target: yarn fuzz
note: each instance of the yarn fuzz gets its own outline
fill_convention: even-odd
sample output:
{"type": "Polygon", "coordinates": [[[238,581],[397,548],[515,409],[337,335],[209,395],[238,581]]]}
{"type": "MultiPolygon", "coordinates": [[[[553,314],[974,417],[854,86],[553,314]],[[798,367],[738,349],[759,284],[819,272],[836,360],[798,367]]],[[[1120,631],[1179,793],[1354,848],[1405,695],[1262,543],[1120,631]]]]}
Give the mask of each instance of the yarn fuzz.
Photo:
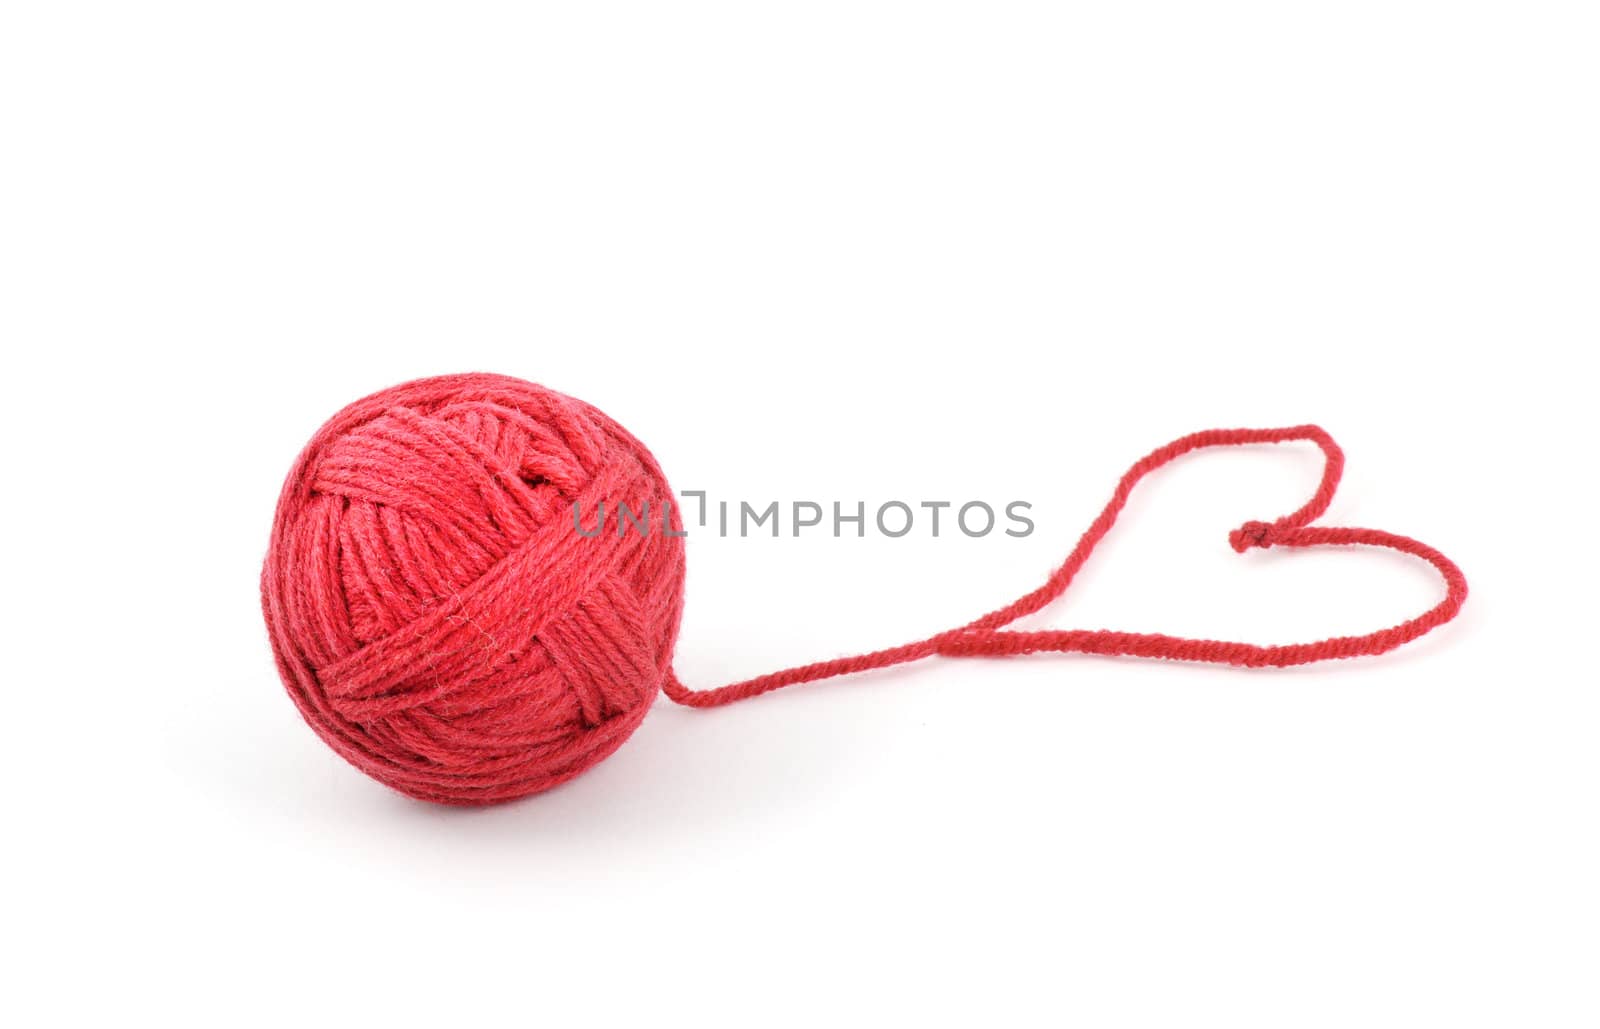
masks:
{"type": "Polygon", "coordinates": [[[358,769],[411,797],[456,805],[492,804],[544,790],[581,773],[614,751],[639,725],[668,673],[683,603],[684,553],[680,518],[671,512],[671,532],[575,532],[572,512],[627,505],[657,513],[672,493],[649,450],[617,423],[587,403],[521,380],[492,374],[463,374],[414,381],[379,392],[345,407],[319,430],[296,460],[280,495],[261,583],[263,609],[280,675],[304,718],[323,740],[358,769]]]}

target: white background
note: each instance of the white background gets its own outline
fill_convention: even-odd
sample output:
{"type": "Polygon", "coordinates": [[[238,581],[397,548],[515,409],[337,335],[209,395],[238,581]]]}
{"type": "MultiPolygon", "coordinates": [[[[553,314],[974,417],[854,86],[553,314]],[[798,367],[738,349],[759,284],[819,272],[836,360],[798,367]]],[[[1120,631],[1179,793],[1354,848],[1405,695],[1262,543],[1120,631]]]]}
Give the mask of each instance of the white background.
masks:
{"type": "MultiPolygon", "coordinates": [[[[5,431],[6,1022],[321,1025],[1067,1023],[1086,1026],[1593,1026],[1600,1018],[1593,400],[1600,172],[1596,12],[1586,3],[986,3],[358,4],[11,3],[0,17],[0,319],[5,431]],[[649,443],[676,487],[737,499],[1028,499],[1038,528],[1028,539],[692,539],[679,672],[696,687],[916,637],[966,620],[1030,589],[1063,557],[1131,460],[1176,435],[1216,425],[1324,424],[1348,450],[1346,483],[1325,521],[1415,534],[1461,562],[1474,593],[1458,622],[1388,657],[1277,673],[1076,657],[928,663],[699,713],[661,702],[622,751],[568,786],[518,804],[467,813],[408,802],[345,767],[304,727],[275,677],[258,608],[257,577],[281,476],[317,424],[354,397],[420,374],[500,370],[589,399],[649,443]]],[[[1429,569],[1384,552],[1231,553],[1227,530],[1299,506],[1316,480],[1315,451],[1287,446],[1193,457],[1148,484],[1069,597],[1029,623],[1286,642],[1391,625],[1437,600],[1429,569]]]]}

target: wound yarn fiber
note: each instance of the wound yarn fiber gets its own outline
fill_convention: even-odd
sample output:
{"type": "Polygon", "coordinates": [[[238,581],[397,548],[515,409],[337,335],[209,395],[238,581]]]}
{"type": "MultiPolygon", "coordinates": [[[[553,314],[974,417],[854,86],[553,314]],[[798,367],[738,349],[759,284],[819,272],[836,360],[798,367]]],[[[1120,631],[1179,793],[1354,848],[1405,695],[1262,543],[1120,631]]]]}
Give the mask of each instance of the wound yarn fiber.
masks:
{"type": "Polygon", "coordinates": [[[607,756],[637,728],[667,673],[682,611],[684,540],[666,533],[574,533],[571,503],[642,506],[672,495],[651,453],[622,427],[588,404],[530,383],[499,375],[465,374],[420,380],[381,391],[346,407],[319,430],[295,462],[281,493],[262,579],[264,610],[281,677],[307,723],[340,755],[373,778],[415,798],[454,804],[487,804],[541,791],[572,777],[607,756]]]}
{"type": "Polygon", "coordinates": [[[826,660],[709,690],[688,690],[670,664],[683,608],[684,546],[673,494],[652,454],[621,426],[587,403],[501,374],[465,374],[411,381],[356,401],[330,419],[299,454],[280,495],[261,581],[263,611],[281,679],[305,720],[339,755],[373,778],[417,799],[460,805],[490,804],[536,793],[570,779],[609,755],[636,729],[659,691],[689,707],[715,707],[792,685],[934,657],[1001,657],[1047,651],[1274,667],[1385,653],[1453,619],[1467,596],[1467,582],[1456,564],[1427,544],[1383,530],[1311,525],[1330,504],[1344,467],[1344,454],[1319,427],[1206,430],[1177,439],[1134,463],[1064,563],[1036,590],[965,625],[872,653],[826,660]],[[1372,545],[1400,551],[1433,565],[1446,586],[1442,600],[1413,619],[1364,635],[1277,646],[1104,630],[1008,630],[1003,626],[1039,610],[1066,590],[1146,474],[1204,447],[1313,442],[1324,456],[1321,484],[1306,505],[1274,521],[1248,521],[1227,536],[1234,550],[1372,545]],[[574,532],[572,510],[620,509],[670,511],[669,532],[574,532]]]}

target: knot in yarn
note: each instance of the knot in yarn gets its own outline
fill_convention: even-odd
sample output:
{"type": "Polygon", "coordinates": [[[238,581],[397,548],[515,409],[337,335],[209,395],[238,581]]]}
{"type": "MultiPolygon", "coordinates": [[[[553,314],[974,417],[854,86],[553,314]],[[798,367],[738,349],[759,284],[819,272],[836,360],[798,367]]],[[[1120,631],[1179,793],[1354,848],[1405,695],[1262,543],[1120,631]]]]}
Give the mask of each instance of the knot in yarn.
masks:
{"type": "Polygon", "coordinates": [[[682,531],[665,478],[648,450],[613,420],[584,402],[518,379],[484,373],[422,379],[379,392],[347,406],[319,430],[296,461],[281,493],[262,577],[262,602],[280,676],[307,723],[346,760],[383,783],[418,799],[465,805],[493,803],[537,792],[575,776],[614,751],[641,722],[668,672],[682,611],[684,540],[668,531],[578,532],[574,511],[648,510],[658,527],[682,531]]]}
{"type": "Polygon", "coordinates": [[[1235,551],[1241,553],[1253,547],[1265,549],[1279,541],[1276,527],[1271,523],[1253,520],[1245,523],[1231,532],[1229,538],[1230,544],[1235,551]]]}

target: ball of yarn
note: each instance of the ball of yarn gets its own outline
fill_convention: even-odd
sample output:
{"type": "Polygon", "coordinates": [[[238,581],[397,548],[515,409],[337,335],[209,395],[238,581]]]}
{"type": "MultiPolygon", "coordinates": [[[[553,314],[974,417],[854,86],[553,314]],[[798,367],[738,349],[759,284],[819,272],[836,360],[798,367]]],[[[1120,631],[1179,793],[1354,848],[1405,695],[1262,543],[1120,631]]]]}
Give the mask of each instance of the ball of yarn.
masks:
{"type": "Polygon", "coordinates": [[[671,492],[651,453],[615,421],[581,401],[518,379],[488,373],[429,378],[386,389],[347,406],[319,430],[295,462],[281,492],[262,578],[263,607],[281,679],[310,727],[351,764],[392,788],[419,799],[464,805],[493,803],[541,791],[575,776],[614,751],[638,727],[668,672],[682,608],[684,553],[671,492]],[[602,503],[606,512],[650,510],[651,528],[593,532],[602,503]]]}

